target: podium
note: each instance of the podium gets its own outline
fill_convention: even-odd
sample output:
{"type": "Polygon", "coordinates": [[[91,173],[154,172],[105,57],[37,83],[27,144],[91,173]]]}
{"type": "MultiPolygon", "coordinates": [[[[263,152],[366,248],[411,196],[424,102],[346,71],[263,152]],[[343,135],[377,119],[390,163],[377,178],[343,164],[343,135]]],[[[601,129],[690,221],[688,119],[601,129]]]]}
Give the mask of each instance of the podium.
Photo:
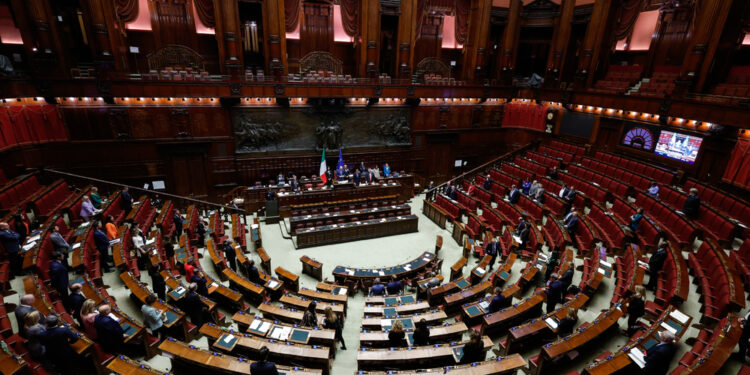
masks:
{"type": "Polygon", "coordinates": [[[279,222],[280,218],[279,211],[279,203],[277,199],[267,200],[265,205],[266,221],[267,224],[273,224],[279,222]]]}

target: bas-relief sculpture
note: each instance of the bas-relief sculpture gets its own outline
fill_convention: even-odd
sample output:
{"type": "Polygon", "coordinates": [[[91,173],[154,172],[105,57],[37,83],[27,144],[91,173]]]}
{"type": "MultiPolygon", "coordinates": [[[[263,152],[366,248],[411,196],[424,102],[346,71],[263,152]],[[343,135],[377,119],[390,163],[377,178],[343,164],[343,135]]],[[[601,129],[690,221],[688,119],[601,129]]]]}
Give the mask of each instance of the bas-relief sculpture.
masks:
{"type": "Polygon", "coordinates": [[[232,114],[237,153],[288,151],[321,151],[324,147],[329,150],[368,147],[384,147],[407,146],[411,145],[410,109],[405,107],[393,108],[328,108],[301,107],[284,109],[277,108],[235,109],[232,114]]]}

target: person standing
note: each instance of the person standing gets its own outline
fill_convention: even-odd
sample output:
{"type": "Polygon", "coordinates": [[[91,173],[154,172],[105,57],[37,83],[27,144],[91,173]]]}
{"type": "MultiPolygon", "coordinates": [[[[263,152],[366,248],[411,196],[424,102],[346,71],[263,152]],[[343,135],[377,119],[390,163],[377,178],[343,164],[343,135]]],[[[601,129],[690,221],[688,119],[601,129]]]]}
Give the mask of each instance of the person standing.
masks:
{"type": "Polygon", "coordinates": [[[7,222],[0,222],[0,241],[9,257],[11,267],[14,276],[22,274],[22,258],[19,253],[20,249],[20,240],[21,236],[15,231],[11,230],[7,222]]]}
{"type": "Polygon", "coordinates": [[[151,331],[151,335],[155,337],[163,338],[165,334],[163,325],[167,320],[166,313],[153,306],[157,299],[152,293],[146,297],[145,302],[141,307],[141,311],[143,315],[144,323],[149,329],[151,331]]]}
{"type": "Polygon", "coordinates": [[[659,333],[660,343],[653,346],[646,351],[645,360],[645,365],[643,370],[646,375],[663,375],[667,374],[672,360],[676,352],[677,348],[674,343],[675,337],[671,332],[664,330],[659,333]]]}
{"type": "Polygon", "coordinates": [[[488,309],[488,313],[494,313],[499,311],[503,308],[509,306],[511,301],[502,294],[502,289],[499,287],[495,287],[495,294],[489,304],[488,309]]]}
{"type": "Polygon", "coordinates": [[[501,251],[500,245],[497,237],[493,237],[491,241],[486,245],[485,251],[485,255],[490,255],[491,259],[489,263],[489,270],[492,270],[496,261],[497,256],[501,251]]]}
{"type": "Polygon", "coordinates": [[[60,325],[59,318],[55,315],[51,315],[46,318],[47,328],[42,340],[46,349],[47,358],[53,363],[57,371],[63,374],[73,374],[72,358],[76,357],[75,353],[69,345],[78,341],[78,337],[68,328],[60,325]]]}
{"type": "Polygon", "coordinates": [[[159,263],[149,269],[149,274],[151,278],[152,282],[152,286],[153,292],[157,295],[159,299],[164,300],[166,299],[166,283],[164,278],[161,274],[162,267],[160,263],[159,263]]]}
{"type": "Polygon", "coordinates": [[[59,232],[59,227],[56,225],[54,225],[51,232],[49,236],[51,243],[52,241],[53,247],[55,252],[59,252],[65,254],[69,252],[70,248],[69,244],[67,242],[59,232]]]}
{"type": "Polygon", "coordinates": [[[98,311],[96,311],[95,307],[95,300],[87,299],[82,305],[80,314],[81,316],[83,331],[86,337],[92,340],[97,340],[98,337],[95,326],[95,320],[98,315],[98,311]]]}
{"type": "Polygon", "coordinates": [[[120,194],[121,202],[120,200],[120,205],[123,212],[126,217],[130,212],[132,209],[133,199],[131,195],[129,193],[129,189],[126,185],[122,190],[120,194]]]}
{"type": "Polygon", "coordinates": [[[87,222],[91,220],[98,212],[91,202],[90,198],[87,196],[82,196],[82,203],[80,212],[80,216],[83,221],[87,222]]]}
{"type": "Polygon", "coordinates": [[[415,325],[415,329],[413,333],[413,346],[425,346],[429,345],[430,331],[424,318],[421,318],[415,325]]]}
{"type": "Polygon", "coordinates": [[[394,320],[391,328],[388,334],[389,344],[390,347],[404,347],[408,346],[408,342],[406,341],[405,334],[401,320],[394,320]]]}
{"type": "Polygon", "coordinates": [[[484,361],[486,355],[484,349],[483,341],[479,332],[475,330],[471,330],[470,339],[468,343],[464,345],[463,351],[463,355],[460,362],[462,364],[468,364],[481,361],[484,361]]]}
{"type": "Polygon", "coordinates": [[[562,338],[572,334],[573,330],[578,319],[577,314],[577,310],[571,307],[569,307],[566,312],[566,316],[560,320],[558,324],[557,331],[558,337],[562,338]]]}
{"type": "Polygon", "coordinates": [[[105,223],[104,227],[106,232],[107,238],[111,241],[115,240],[117,237],[118,231],[117,226],[112,215],[107,215],[104,222],[105,223]]]}
{"type": "MultiPolygon", "coordinates": [[[[36,312],[39,313],[37,309],[33,306],[35,302],[35,298],[33,294],[27,294],[20,297],[20,302],[19,306],[15,309],[14,314],[16,318],[19,336],[26,337],[25,326],[24,319],[26,315],[32,312],[36,312]]],[[[43,320],[43,316],[40,315],[40,322],[44,321],[43,320]]]]}
{"type": "Polygon", "coordinates": [[[546,289],[547,304],[546,309],[546,313],[548,314],[554,311],[557,305],[561,300],[563,290],[562,287],[562,282],[558,280],[558,274],[552,273],[550,277],[550,280],[546,289]]]}
{"type": "Polygon", "coordinates": [[[309,303],[307,308],[303,315],[303,318],[301,322],[301,326],[306,327],[311,327],[313,328],[318,327],[318,321],[316,313],[317,302],[313,301],[309,303]]]}
{"type": "Polygon", "coordinates": [[[664,241],[659,247],[655,253],[651,256],[648,262],[649,268],[649,281],[647,285],[647,289],[652,290],[656,289],[658,278],[658,274],[662,269],[665,262],[668,254],[667,249],[668,244],[664,241]]]}
{"type": "Polygon", "coordinates": [[[94,232],[93,236],[95,241],[95,245],[100,255],[99,260],[101,270],[102,274],[110,272],[109,263],[109,240],[106,234],[102,231],[100,222],[96,222],[94,225],[94,232]]]}
{"type": "Polygon", "coordinates": [[[24,327],[27,337],[27,341],[25,345],[29,352],[32,358],[39,362],[45,358],[46,350],[44,343],[44,337],[46,333],[46,327],[40,322],[41,316],[38,311],[32,311],[24,316],[24,327]]]}
{"type": "Polygon", "coordinates": [[[700,204],[700,199],[698,195],[698,188],[692,188],[689,190],[689,194],[684,203],[682,212],[690,219],[694,220],[698,218],[699,214],[700,204]]]}
{"type": "Polygon", "coordinates": [[[94,208],[98,210],[101,209],[102,203],[102,199],[98,191],[98,187],[92,187],[89,195],[90,199],[91,202],[94,208]]]}
{"type": "Polygon", "coordinates": [[[143,237],[140,231],[136,225],[131,228],[131,239],[132,243],[131,258],[134,254],[137,259],[137,266],[139,270],[145,270],[146,264],[150,263],[148,255],[148,252],[145,247],[145,242],[143,237]]]}
{"type": "Polygon", "coordinates": [[[628,302],[627,309],[628,317],[628,321],[626,333],[631,338],[638,328],[636,325],[639,318],[645,314],[646,289],[641,285],[635,286],[635,292],[628,302]]]}
{"type": "Polygon", "coordinates": [[[49,272],[51,284],[57,292],[65,307],[70,309],[69,302],[69,292],[68,294],[69,277],[67,268],[61,263],[62,255],[57,252],[52,254],[52,258],[50,264],[49,272]]]}
{"type": "Polygon", "coordinates": [[[223,245],[224,255],[227,262],[231,269],[235,271],[237,270],[236,257],[236,253],[235,249],[232,245],[232,239],[227,239],[223,245]]]}
{"type": "Polygon", "coordinates": [[[72,316],[78,321],[81,326],[83,326],[81,315],[81,311],[82,307],[86,300],[85,296],[81,292],[82,288],[82,284],[76,283],[70,287],[71,293],[69,299],[69,306],[72,316]]]}
{"type": "Polygon", "coordinates": [[[335,332],[335,340],[341,341],[341,350],[346,350],[346,345],[342,334],[343,326],[342,321],[332,309],[330,306],[325,308],[324,328],[334,330],[335,332]]]}
{"type": "Polygon", "coordinates": [[[174,210],[173,218],[173,222],[175,227],[173,234],[176,243],[178,243],[183,231],[183,220],[179,210],[174,210]]]}
{"type": "Polygon", "coordinates": [[[120,325],[115,320],[110,317],[112,311],[110,305],[104,304],[98,308],[99,313],[94,320],[94,326],[96,330],[99,344],[105,352],[115,355],[119,355],[123,346],[126,334],[120,325]]]}

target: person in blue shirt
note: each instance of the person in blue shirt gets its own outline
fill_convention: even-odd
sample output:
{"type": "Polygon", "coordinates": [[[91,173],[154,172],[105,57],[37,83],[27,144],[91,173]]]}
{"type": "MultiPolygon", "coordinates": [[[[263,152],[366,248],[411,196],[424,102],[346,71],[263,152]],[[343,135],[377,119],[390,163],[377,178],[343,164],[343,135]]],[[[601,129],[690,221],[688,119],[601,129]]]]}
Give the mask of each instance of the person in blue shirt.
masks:
{"type": "Polygon", "coordinates": [[[250,375],[278,375],[278,371],[274,363],[268,361],[269,354],[269,350],[265,345],[259,349],[260,360],[252,363],[250,367],[250,375]]]}
{"type": "Polygon", "coordinates": [[[94,225],[94,231],[93,238],[94,236],[95,245],[100,254],[99,261],[102,274],[110,272],[109,263],[109,240],[107,236],[104,231],[102,231],[100,222],[96,222],[94,225]]]}
{"type": "Polygon", "coordinates": [[[385,177],[389,177],[391,174],[391,169],[388,163],[385,163],[383,168],[383,172],[385,177]]]}
{"type": "Polygon", "coordinates": [[[631,215],[630,220],[629,226],[635,233],[637,230],[640,222],[643,218],[643,208],[638,208],[635,214],[631,215]]]}
{"type": "Polygon", "coordinates": [[[576,212],[572,212],[569,219],[565,222],[565,228],[569,233],[572,236],[574,236],[576,232],[578,224],[579,224],[578,213],[576,212]]]}
{"type": "Polygon", "coordinates": [[[650,186],[647,191],[648,194],[654,198],[658,198],[659,187],[656,182],[651,182],[650,186]]]}
{"type": "Polygon", "coordinates": [[[72,360],[77,357],[69,345],[78,341],[78,337],[67,327],[60,325],[59,318],[55,315],[48,315],[45,321],[48,328],[41,338],[46,350],[46,356],[53,364],[58,372],[62,374],[72,374],[74,373],[72,364],[76,361],[72,360]]]}
{"type": "Polygon", "coordinates": [[[4,222],[0,222],[0,243],[2,244],[10,259],[10,264],[14,275],[20,275],[22,271],[22,258],[19,253],[20,247],[20,240],[21,236],[16,232],[10,229],[9,223],[4,222]]]}
{"type": "Polygon", "coordinates": [[[522,183],[521,189],[524,195],[528,195],[530,191],[532,185],[530,181],[527,179],[525,179],[522,183]]]}
{"type": "Polygon", "coordinates": [[[500,287],[496,287],[494,291],[495,291],[495,295],[492,299],[488,308],[488,313],[494,313],[498,311],[502,308],[510,306],[511,299],[506,298],[502,293],[502,289],[500,287]]]}
{"type": "Polygon", "coordinates": [[[388,293],[392,295],[397,294],[401,291],[402,286],[402,282],[398,281],[394,276],[391,281],[388,283],[386,288],[388,293]]]}
{"type": "Polygon", "coordinates": [[[376,278],[371,288],[370,289],[370,295],[373,296],[381,296],[385,294],[385,285],[382,284],[379,278],[376,278]]]}

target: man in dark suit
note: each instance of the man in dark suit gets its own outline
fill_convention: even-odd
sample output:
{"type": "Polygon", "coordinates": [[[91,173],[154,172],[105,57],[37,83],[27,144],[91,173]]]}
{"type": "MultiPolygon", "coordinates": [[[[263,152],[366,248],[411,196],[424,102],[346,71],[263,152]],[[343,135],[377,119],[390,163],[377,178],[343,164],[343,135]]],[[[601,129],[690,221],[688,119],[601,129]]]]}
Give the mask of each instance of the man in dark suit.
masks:
{"type": "Polygon", "coordinates": [[[82,306],[86,299],[86,298],[81,292],[82,286],[78,282],[70,287],[71,293],[69,299],[69,308],[73,316],[79,323],[82,328],[83,325],[80,315],[80,311],[82,306]]]}
{"type": "Polygon", "coordinates": [[[197,290],[196,288],[197,293],[205,297],[208,297],[207,281],[204,275],[201,270],[196,270],[189,280],[191,283],[195,283],[197,286],[197,290]]]}
{"type": "Polygon", "coordinates": [[[682,211],[687,217],[694,220],[698,218],[699,214],[700,204],[700,199],[698,195],[698,190],[695,188],[691,188],[688,196],[685,200],[682,211]]]}
{"type": "Polygon", "coordinates": [[[552,273],[550,277],[546,291],[547,300],[546,313],[548,314],[554,311],[557,304],[561,301],[563,290],[563,286],[562,282],[558,278],[558,274],[552,273]]]}
{"type": "Polygon", "coordinates": [[[526,248],[530,234],[530,228],[527,224],[527,226],[524,226],[518,234],[520,241],[519,245],[519,249],[526,249],[526,248]]]}
{"type": "Polygon", "coordinates": [[[452,188],[453,188],[449,180],[444,187],[443,192],[443,194],[449,197],[451,197],[450,196],[452,192],[452,188]]]}
{"type": "Polygon", "coordinates": [[[182,235],[183,229],[183,220],[181,214],[179,210],[174,210],[173,218],[173,222],[175,226],[175,229],[173,233],[173,237],[175,238],[175,242],[179,241],[180,236],[182,235]]]}
{"type": "Polygon", "coordinates": [[[573,211],[565,224],[565,228],[569,233],[572,236],[574,236],[576,232],[579,222],[578,213],[573,211]]]}
{"type": "MultiPolygon", "coordinates": [[[[17,321],[17,325],[19,333],[22,337],[26,337],[24,325],[24,319],[25,315],[33,311],[37,311],[37,309],[33,306],[35,302],[35,298],[33,294],[27,294],[20,297],[20,302],[19,306],[15,309],[14,313],[17,321]]],[[[40,324],[44,319],[43,314],[40,318],[40,324]]]]}
{"type": "Polygon", "coordinates": [[[247,271],[248,280],[249,280],[254,283],[258,284],[262,284],[259,273],[258,269],[255,265],[255,264],[254,260],[250,260],[248,264],[247,271]]]}
{"type": "Polygon", "coordinates": [[[386,287],[388,294],[393,295],[397,294],[401,291],[402,287],[402,283],[399,281],[394,277],[387,285],[386,287]]]}
{"type": "Polygon", "coordinates": [[[68,291],[69,279],[67,268],[61,263],[62,255],[58,252],[52,253],[49,272],[51,284],[55,289],[66,307],[70,309],[68,297],[69,295],[68,291]]]}
{"type": "Polygon", "coordinates": [[[525,219],[525,218],[521,216],[521,217],[518,218],[519,225],[518,223],[514,231],[515,236],[516,235],[520,235],[521,231],[526,228],[527,228],[529,224],[528,223],[525,219]]]}
{"type": "Polygon", "coordinates": [[[128,191],[129,189],[127,186],[122,189],[120,196],[121,196],[121,208],[123,211],[126,217],[131,210],[132,208],[133,199],[129,193],[128,191]]]}
{"type": "Polygon", "coordinates": [[[500,245],[497,237],[493,237],[491,241],[487,244],[485,250],[485,254],[491,256],[491,259],[489,263],[489,270],[493,269],[497,256],[501,251],[500,245]]]}
{"type": "Polygon", "coordinates": [[[511,189],[508,195],[508,201],[513,204],[517,203],[520,198],[520,190],[516,187],[515,183],[514,185],[512,185],[511,189]]]}
{"type": "Polygon", "coordinates": [[[362,175],[359,169],[355,169],[355,171],[353,177],[354,185],[357,186],[360,184],[362,175]]]}
{"type": "Polygon", "coordinates": [[[385,287],[386,286],[381,283],[379,278],[376,278],[373,283],[372,287],[370,289],[370,293],[368,293],[372,296],[380,296],[385,295],[385,287]]]}
{"type": "Polygon", "coordinates": [[[647,285],[647,289],[653,290],[657,287],[658,274],[662,269],[665,261],[667,257],[667,242],[661,244],[657,250],[650,258],[648,263],[649,265],[649,281],[647,285]]]}
{"type": "Polygon", "coordinates": [[[365,174],[365,182],[368,182],[366,183],[371,184],[375,182],[375,176],[371,169],[369,169],[365,174]]]}
{"type": "Polygon", "coordinates": [[[645,356],[645,365],[643,370],[646,375],[663,375],[667,374],[670,367],[671,361],[675,354],[677,349],[676,345],[674,343],[675,337],[670,331],[663,331],[659,333],[660,343],[657,344],[648,349],[645,356]]]}
{"type": "Polygon", "coordinates": [[[21,235],[15,231],[10,229],[9,223],[4,222],[0,222],[0,243],[9,257],[12,271],[14,276],[22,274],[22,255],[19,253],[21,242],[20,243],[21,235]]]}
{"type": "Polygon", "coordinates": [[[734,354],[737,358],[739,360],[744,363],[747,355],[748,342],[750,341],[750,311],[744,317],[739,320],[742,325],[743,331],[738,344],[739,346],[739,353],[734,354]]]}
{"type": "Polygon", "coordinates": [[[502,293],[502,289],[496,286],[495,290],[495,294],[492,299],[488,308],[488,313],[494,313],[498,311],[503,308],[510,306],[512,299],[510,298],[506,298],[502,293]]]}
{"type": "Polygon", "coordinates": [[[571,185],[567,192],[563,198],[568,204],[572,204],[575,200],[577,195],[577,193],[574,187],[572,186],[571,185]]]}
{"type": "Polygon", "coordinates": [[[97,222],[94,224],[95,228],[93,236],[94,237],[95,245],[100,255],[100,264],[101,272],[106,273],[110,272],[109,263],[109,240],[107,236],[104,231],[102,231],[100,222],[97,222]]]}
{"type": "Polygon", "coordinates": [[[489,190],[491,189],[492,181],[490,174],[487,174],[483,185],[484,189],[489,190]]]}
{"type": "Polygon", "coordinates": [[[119,355],[123,346],[126,335],[121,326],[113,319],[109,315],[111,312],[111,307],[107,304],[103,304],[98,308],[99,313],[96,317],[94,323],[98,338],[98,341],[101,347],[105,352],[115,355],[119,355]]]}
{"type": "Polygon", "coordinates": [[[329,167],[328,166],[325,172],[326,182],[326,186],[331,187],[333,183],[333,178],[334,176],[329,167]]]}
{"type": "Polygon", "coordinates": [[[226,259],[228,264],[232,270],[237,270],[236,259],[236,253],[235,249],[232,245],[232,240],[227,239],[224,243],[223,249],[224,251],[224,255],[226,259]]]}
{"type": "Polygon", "coordinates": [[[292,191],[295,192],[300,192],[301,190],[301,188],[296,176],[297,175],[293,176],[291,182],[290,181],[292,191]]]}
{"type": "Polygon", "coordinates": [[[203,325],[205,312],[206,309],[204,304],[197,292],[197,284],[192,283],[188,286],[188,290],[182,300],[181,306],[182,310],[186,312],[192,323],[199,327],[203,325]]]}
{"type": "Polygon", "coordinates": [[[45,346],[47,358],[53,363],[57,371],[63,374],[74,374],[72,365],[75,361],[76,356],[70,345],[79,339],[70,329],[59,324],[59,318],[55,315],[51,315],[46,318],[47,329],[41,340],[45,346]]]}
{"type": "Polygon", "coordinates": [[[152,289],[159,299],[164,300],[166,299],[166,283],[164,278],[161,274],[162,267],[161,264],[157,264],[150,269],[149,270],[149,274],[151,278],[152,282],[152,289]]]}
{"type": "Polygon", "coordinates": [[[567,269],[560,278],[561,284],[562,282],[562,290],[565,292],[572,283],[573,278],[574,274],[574,265],[571,261],[567,265],[567,269]]]}
{"type": "Polygon", "coordinates": [[[259,349],[260,360],[252,363],[250,367],[250,375],[278,375],[278,370],[273,362],[268,361],[269,353],[269,349],[264,346],[259,349]]]}

